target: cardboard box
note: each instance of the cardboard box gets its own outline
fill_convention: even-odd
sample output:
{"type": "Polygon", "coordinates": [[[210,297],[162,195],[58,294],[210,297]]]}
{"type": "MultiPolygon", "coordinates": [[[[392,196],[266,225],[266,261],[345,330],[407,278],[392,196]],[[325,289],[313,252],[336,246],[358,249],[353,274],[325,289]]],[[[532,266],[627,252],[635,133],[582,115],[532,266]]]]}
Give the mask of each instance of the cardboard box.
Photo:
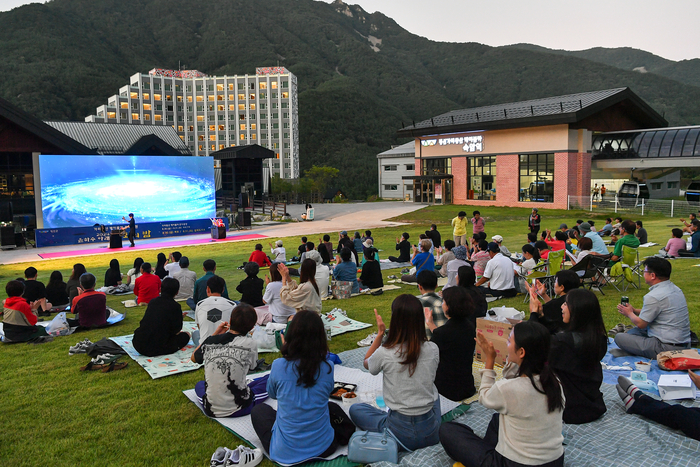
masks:
{"type": "MultiPolygon", "coordinates": [[[[481,331],[487,339],[493,342],[497,355],[494,363],[502,366],[505,365],[508,353],[507,346],[507,340],[511,332],[513,325],[506,323],[502,323],[494,321],[490,321],[482,318],[477,318],[477,332],[481,331]]],[[[477,344],[475,355],[475,361],[486,362],[479,346],[477,344]]]]}
{"type": "Polygon", "coordinates": [[[658,387],[660,396],[664,400],[692,399],[696,399],[696,388],[690,378],[687,374],[663,375],[659,377],[658,387]]]}

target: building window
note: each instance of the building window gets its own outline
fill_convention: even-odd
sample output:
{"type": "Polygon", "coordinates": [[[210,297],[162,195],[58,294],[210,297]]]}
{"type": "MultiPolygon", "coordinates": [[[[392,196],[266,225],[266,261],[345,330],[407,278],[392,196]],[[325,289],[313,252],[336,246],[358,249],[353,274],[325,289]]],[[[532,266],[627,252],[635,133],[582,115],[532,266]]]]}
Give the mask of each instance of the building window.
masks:
{"type": "Polygon", "coordinates": [[[218,105],[217,108],[218,111],[224,111],[225,109],[224,105],[218,105]]]}
{"type": "Polygon", "coordinates": [[[216,146],[215,144],[211,144],[210,148],[213,152],[214,151],[216,150],[216,146]]]}
{"type": "Polygon", "coordinates": [[[187,102],[191,102],[189,103],[193,102],[193,98],[192,96],[188,96],[187,98],[187,102]]]}
{"type": "Polygon", "coordinates": [[[277,113],[272,113],[272,117],[273,119],[277,119],[279,118],[279,114],[277,113]]]}
{"type": "Polygon", "coordinates": [[[154,94],[154,100],[159,101],[161,101],[161,94],[154,94]]]}
{"type": "Polygon", "coordinates": [[[239,110],[245,110],[245,104],[239,104],[238,107],[239,110]]]}
{"type": "Polygon", "coordinates": [[[168,105],[167,107],[167,111],[171,112],[173,111],[173,107],[172,105],[168,105]]]}
{"type": "Polygon", "coordinates": [[[256,140],[256,136],[257,136],[254,132],[252,135],[251,133],[251,138],[252,140],[256,140]]]}
{"type": "Polygon", "coordinates": [[[181,132],[185,131],[184,130],[184,127],[180,125],[178,127],[178,131],[181,132]]]}
{"type": "Polygon", "coordinates": [[[200,84],[197,84],[196,87],[196,91],[198,92],[202,92],[203,88],[204,87],[200,84]]]}
{"type": "Polygon", "coordinates": [[[211,134],[209,137],[210,141],[216,141],[216,136],[215,134],[211,134]]]}
{"type": "Polygon", "coordinates": [[[249,89],[251,90],[255,90],[255,84],[256,83],[252,82],[250,83],[249,84],[249,89]]]}
{"type": "MultiPolygon", "coordinates": [[[[267,108],[267,104],[265,103],[261,103],[260,105],[260,109],[263,110],[265,110],[267,108]]],[[[262,113],[261,115],[263,115],[262,113]]]]}
{"type": "Polygon", "coordinates": [[[198,140],[200,141],[204,141],[204,135],[198,135],[198,140]]]}
{"type": "Polygon", "coordinates": [[[252,111],[256,110],[256,104],[252,103],[250,105],[249,103],[250,109],[250,110],[254,110],[252,111]]]}
{"type": "Polygon", "coordinates": [[[288,107],[288,103],[286,102],[282,102],[281,104],[281,108],[283,109],[287,109],[288,107]]]}
{"type": "Polygon", "coordinates": [[[406,166],[405,166],[407,171],[411,171],[411,172],[415,171],[415,164],[406,164],[406,166]]]}
{"type": "Polygon", "coordinates": [[[651,189],[654,190],[661,190],[662,188],[662,183],[651,183],[651,189]]]}
{"type": "Polygon", "coordinates": [[[138,93],[136,92],[131,92],[130,94],[130,98],[133,99],[138,99],[139,97],[138,93]]]}
{"type": "Polygon", "coordinates": [[[207,98],[208,96],[208,101],[215,101],[216,97],[215,95],[208,95],[207,98]]]}
{"type": "Polygon", "coordinates": [[[203,96],[196,96],[196,101],[199,102],[203,102],[204,98],[203,96]]]}
{"type": "Polygon", "coordinates": [[[257,124],[253,123],[252,122],[250,126],[251,130],[256,130],[257,128],[257,124]]]}
{"type": "Polygon", "coordinates": [[[271,81],[271,89],[277,89],[277,81],[271,81]]]}
{"type": "Polygon", "coordinates": [[[124,109],[128,109],[128,102],[121,102],[120,104],[120,108],[124,109]]]}
{"type": "Polygon", "coordinates": [[[284,167],[285,169],[289,169],[290,168],[290,164],[288,163],[284,163],[284,167]]]}
{"type": "Polygon", "coordinates": [[[143,82],[143,89],[149,89],[150,85],[150,83],[148,82],[143,82]]]}
{"type": "Polygon", "coordinates": [[[109,119],[116,119],[116,112],[108,112],[107,115],[109,119]]]}
{"type": "Polygon", "coordinates": [[[677,189],[678,187],[678,182],[676,181],[672,182],[667,182],[667,188],[670,189],[677,189]]]}
{"type": "Polygon", "coordinates": [[[197,121],[202,122],[204,121],[204,116],[202,115],[198,115],[197,117],[197,121]]]}
{"type": "Polygon", "coordinates": [[[139,120],[139,114],[137,113],[133,113],[131,114],[132,116],[132,120],[137,120],[135,121],[139,120]]]}
{"type": "Polygon", "coordinates": [[[162,108],[162,104],[156,104],[156,107],[155,107],[157,111],[162,111],[163,107],[162,108]]]}
{"type": "Polygon", "coordinates": [[[289,123],[288,122],[284,122],[283,124],[283,128],[286,129],[290,128],[289,127],[289,123]]]}
{"type": "Polygon", "coordinates": [[[166,101],[172,101],[172,95],[166,95],[166,101]]]}
{"type": "Polygon", "coordinates": [[[260,115],[260,119],[266,119],[267,117],[266,113],[261,113],[260,115]]]}
{"type": "Polygon", "coordinates": [[[225,131],[225,125],[221,124],[223,125],[219,125],[218,128],[219,131],[225,131]]]}
{"type": "Polygon", "coordinates": [[[396,185],[384,185],[384,190],[389,191],[394,191],[398,190],[398,186],[396,185]]]}
{"type": "Polygon", "coordinates": [[[288,88],[289,86],[289,82],[287,81],[283,81],[282,84],[282,88],[288,88]]]}
{"type": "Polygon", "coordinates": [[[519,156],[520,191],[519,198],[521,201],[542,202],[554,202],[554,154],[529,154],[519,156]]]}
{"type": "Polygon", "coordinates": [[[127,118],[127,113],[125,112],[120,112],[120,119],[126,120],[127,118]]]}
{"type": "Polygon", "coordinates": [[[283,133],[283,138],[288,139],[289,137],[289,133],[283,133]]]}
{"type": "Polygon", "coordinates": [[[212,84],[208,84],[207,87],[207,91],[213,91],[214,89],[214,85],[212,84]]]}
{"type": "Polygon", "coordinates": [[[150,95],[148,93],[144,93],[143,95],[143,99],[146,100],[150,100],[150,95]]]}
{"type": "Polygon", "coordinates": [[[267,89],[267,83],[265,82],[260,82],[259,84],[259,88],[260,90],[264,90],[267,89]]]}
{"type": "Polygon", "coordinates": [[[238,139],[243,140],[247,139],[246,138],[246,135],[244,134],[240,134],[240,138],[238,139]]]}
{"type": "Polygon", "coordinates": [[[289,97],[289,93],[287,92],[282,92],[281,95],[283,99],[288,99],[289,97]]]}
{"type": "Polygon", "coordinates": [[[232,91],[234,90],[234,85],[235,84],[231,83],[228,85],[228,89],[232,91]]]}
{"type": "Polygon", "coordinates": [[[224,89],[224,84],[219,84],[215,85],[217,86],[217,91],[223,91],[224,89]]]}
{"type": "Polygon", "coordinates": [[[275,102],[273,102],[272,105],[272,109],[277,109],[278,107],[277,103],[275,102]]]}
{"type": "Polygon", "coordinates": [[[245,131],[246,129],[246,125],[244,124],[240,124],[240,129],[241,131],[245,131]]]}
{"type": "Polygon", "coordinates": [[[385,165],[384,168],[385,171],[396,171],[398,167],[397,165],[385,165]]]}
{"type": "Polygon", "coordinates": [[[245,117],[245,114],[239,114],[239,120],[243,121],[243,120],[247,119],[245,117]]]}

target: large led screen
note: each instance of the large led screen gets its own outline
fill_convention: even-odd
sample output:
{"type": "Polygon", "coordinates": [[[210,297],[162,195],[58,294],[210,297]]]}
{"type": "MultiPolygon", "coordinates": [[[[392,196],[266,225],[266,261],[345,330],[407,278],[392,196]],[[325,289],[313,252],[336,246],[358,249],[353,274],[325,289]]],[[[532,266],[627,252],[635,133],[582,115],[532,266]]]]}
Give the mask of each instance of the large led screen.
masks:
{"type": "Polygon", "coordinates": [[[39,155],[39,169],[41,189],[41,209],[44,228],[78,227],[82,226],[124,224],[122,217],[133,212],[137,222],[157,222],[211,218],[215,216],[215,192],[213,159],[209,157],[177,156],[97,156],[39,155]]]}

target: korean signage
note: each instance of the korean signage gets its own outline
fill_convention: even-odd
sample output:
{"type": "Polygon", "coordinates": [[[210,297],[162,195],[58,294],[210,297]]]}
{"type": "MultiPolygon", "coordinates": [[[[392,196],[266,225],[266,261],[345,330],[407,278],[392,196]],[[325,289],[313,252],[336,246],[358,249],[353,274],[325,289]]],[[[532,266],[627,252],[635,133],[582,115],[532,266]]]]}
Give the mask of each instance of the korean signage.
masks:
{"type": "Polygon", "coordinates": [[[440,145],[438,146],[455,145],[462,146],[462,150],[467,153],[478,152],[482,152],[484,149],[484,142],[483,135],[477,135],[473,136],[453,137],[423,140],[421,140],[422,146],[426,147],[440,145]]]}

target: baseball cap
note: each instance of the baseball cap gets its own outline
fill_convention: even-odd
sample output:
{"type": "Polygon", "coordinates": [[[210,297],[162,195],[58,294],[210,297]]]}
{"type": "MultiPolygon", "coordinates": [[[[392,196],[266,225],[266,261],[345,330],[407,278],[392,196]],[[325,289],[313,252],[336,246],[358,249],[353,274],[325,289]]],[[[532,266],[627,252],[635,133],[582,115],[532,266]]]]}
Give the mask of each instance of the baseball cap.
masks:
{"type": "Polygon", "coordinates": [[[559,229],[568,229],[568,227],[566,223],[562,223],[561,225],[560,223],[559,229]]]}
{"type": "Polygon", "coordinates": [[[503,242],[503,237],[500,235],[496,235],[492,237],[492,239],[493,241],[499,243],[503,242]]]}
{"type": "Polygon", "coordinates": [[[341,231],[340,234],[343,235],[347,235],[347,231],[343,230],[345,231],[341,231]]]}
{"type": "Polygon", "coordinates": [[[488,244],[487,251],[491,252],[498,253],[500,252],[500,248],[497,243],[493,242],[491,242],[488,244]]]}

